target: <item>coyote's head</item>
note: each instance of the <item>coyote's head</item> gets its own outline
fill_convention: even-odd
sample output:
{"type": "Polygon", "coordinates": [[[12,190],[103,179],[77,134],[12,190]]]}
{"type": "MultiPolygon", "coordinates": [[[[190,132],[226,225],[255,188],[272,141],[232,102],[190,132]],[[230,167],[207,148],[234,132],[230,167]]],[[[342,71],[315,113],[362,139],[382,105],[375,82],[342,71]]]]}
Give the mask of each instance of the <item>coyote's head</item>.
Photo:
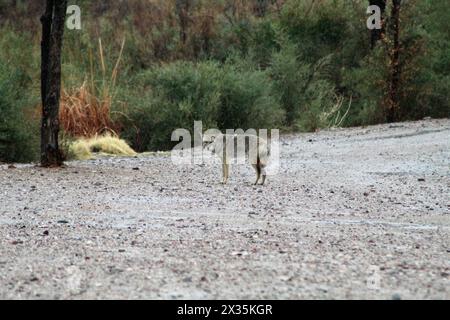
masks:
{"type": "Polygon", "coordinates": [[[214,152],[214,143],[217,136],[213,135],[205,134],[204,133],[202,143],[203,149],[207,150],[211,152],[214,152]]]}

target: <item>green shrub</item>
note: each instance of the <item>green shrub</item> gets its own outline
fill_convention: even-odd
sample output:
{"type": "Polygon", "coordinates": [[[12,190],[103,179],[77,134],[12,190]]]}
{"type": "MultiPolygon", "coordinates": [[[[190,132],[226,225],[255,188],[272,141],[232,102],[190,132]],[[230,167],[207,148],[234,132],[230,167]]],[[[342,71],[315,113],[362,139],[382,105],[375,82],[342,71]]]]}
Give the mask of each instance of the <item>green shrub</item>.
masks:
{"type": "Polygon", "coordinates": [[[217,122],[218,128],[223,130],[240,128],[245,130],[251,128],[266,128],[268,129],[278,127],[282,124],[284,113],[281,108],[278,96],[274,92],[273,84],[269,77],[267,72],[243,69],[232,64],[227,64],[221,69],[222,75],[220,82],[220,103],[219,112],[216,118],[217,122]]]}
{"type": "Polygon", "coordinates": [[[286,112],[286,118],[285,123],[288,127],[305,131],[311,131],[326,125],[323,120],[323,114],[329,111],[334,106],[334,87],[327,79],[327,67],[330,62],[331,56],[326,57],[313,64],[305,62],[297,53],[297,47],[288,42],[283,45],[281,50],[273,55],[270,71],[274,82],[275,90],[281,95],[281,104],[286,112]]]}
{"type": "Polygon", "coordinates": [[[29,78],[17,69],[9,68],[4,62],[0,60],[0,155],[0,161],[7,162],[29,162],[37,159],[38,155],[39,142],[38,137],[38,122],[33,120],[31,111],[32,99],[28,91],[29,85],[29,78]]]}
{"type": "Polygon", "coordinates": [[[349,115],[345,123],[346,126],[368,125],[379,123],[384,121],[383,104],[383,97],[386,91],[386,80],[388,77],[388,71],[386,66],[387,62],[383,48],[377,47],[372,53],[360,61],[357,67],[348,69],[343,75],[342,83],[347,89],[352,98],[352,105],[349,111],[349,115]]]}
{"type": "Polygon", "coordinates": [[[304,0],[288,0],[283,7],[279,20],[280,26],[289,35],[290,39],[299,45],[297,49],[308,62],[314,62],[321,58],[339,50],[349,34],[349,15],[356,8],[351,8],[347,1],[323,0],[324,1],[304,0]]]}
{"type": "Polygon", "coordinates": [[[193,63],[187,62],[178,62],[150,69],[138,76],[136,83],[139,93],[133,90],[125,94],[125,100],[129,102],[127,116],[122,117],[125,129],[122,136],[131,142],[134,149],[139,151],[156,150],[168,150],[175,144],[170,141],[172,131],[178,128],[193,129],[194,121],[203,121],[203,129],[212,128],[227,129],[270,128],[278,125],[282,122],[283,113],[279,106],[278,99],[273,95],[270,81],[265,72],[259,71],[246,71],[232,65],[221,66],[212,62],[193,63]]]}
{"type": "Polygon", "coordinates": [[[421,49],[419,57],[413,63],[414,72],[410,79],[410,88],[404,106],[413,106],[408,118],[418,119],[425,116],[438,117],[450,117],[450,96],[449,92],[450,84],[450,36],[448,30],[448,18],[450,15],[450,8],[447,0],[424,0],[422,1],[415,1],[410,14],[415,19],[408,26],[417,42],[421,42],[421,49]]]}

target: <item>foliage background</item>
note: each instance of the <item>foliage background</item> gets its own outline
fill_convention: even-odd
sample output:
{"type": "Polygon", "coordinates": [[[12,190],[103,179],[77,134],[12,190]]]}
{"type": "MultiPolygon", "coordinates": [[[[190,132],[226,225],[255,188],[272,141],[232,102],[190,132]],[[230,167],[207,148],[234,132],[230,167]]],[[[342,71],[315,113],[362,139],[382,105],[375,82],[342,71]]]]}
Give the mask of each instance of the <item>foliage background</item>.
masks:
{"type": "MultiPolygon", "coordinates": [[[[383,112],[388,88],[390,37],[380,41],[374,49],[370,49],[370,33],[366,26],[368,0],[150,0],[104,1],[73,0],[68,3],[80,5],[82,12],[82,31],[66,30],[63,57],[63,93],[61,122],[66,135],[73,138],[112,131],[125,138],[136,151],[169,149],[171,131],[177,127],[192,128],[194,120],[202,120],[205,127],[234,128],[281,128],[286,131],[310,131],[333,126],[368,125],[387,121],[383,112]],[[83,127],[74,131],[69,123],[76,123],[83,127]]],[[[0,0],[0,161],[33,161],[38,156],[40,19],[45,1],[0,0]]],[[[450,85],[450,35],[448,28],[450,9],[446,0],[404,0],[401,9],[401,65],[400,120],[412,120],[427,117],[448,117],[450,113],[448,89],[450,85]]],[[[389,5],[385,13],[389,24],[389,5]]]]}

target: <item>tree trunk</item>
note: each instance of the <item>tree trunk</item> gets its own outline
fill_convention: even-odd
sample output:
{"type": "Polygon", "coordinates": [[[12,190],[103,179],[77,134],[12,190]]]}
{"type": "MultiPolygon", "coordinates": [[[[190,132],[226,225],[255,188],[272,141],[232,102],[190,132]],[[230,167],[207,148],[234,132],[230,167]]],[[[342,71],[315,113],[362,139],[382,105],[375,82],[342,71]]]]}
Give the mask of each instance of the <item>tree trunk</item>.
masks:
{"type": "Polygon", "coordinates": [[[65,22],[67,4],[67,0],[47,0],[45,12],[41,18],[42,28],[41,55],[41,91],[42,107],[41,138],[41,165],[45,167],[50,167],[61,166],[63,162],[63,158],[59,148],[58,136],[59,134],[59,109],[61,85],[61,58],[62,44],[65,22]]]}
{"type": "Polygon", "coordinates": [[[189,12],[191,4],[191,0],[177,0],[176,3],[176,10],[178,15],[180,28],[180,38],[183,45],[185,45],[187,41],[188,36],[189,16],[189,12]]]}
{"type": "Polygon", "coordinates": [[[389,52],[390,64],[390,77],[388,99],[386,114],[386,118],[387,122],[394,122],[398,120],[399,102],[399,89],[401,72],[400,63],[400,16],[400,12],[401,0],[393,0],[391,12],[390,30],[392,34],[392,38],[393,46],[389,52]]]}
{"type": "Polygon", "coordinates": [[[384,23],[384,14],[386,7],[386,0],[369,0],[369,5],[377,5],[380,9],[381,13],[382,25],[382,29],[375,29],[371,30],[371,49],[373,49],[379,39],[380,41],[383,37],[385,32],[384,23]]]}
{"type": "Polygon", "coordinates": [[[269,0],[256,0],[254,6],[254,12],[257,17],[262,17],[266,16],[267,11],[269,6],[269,0]]]}

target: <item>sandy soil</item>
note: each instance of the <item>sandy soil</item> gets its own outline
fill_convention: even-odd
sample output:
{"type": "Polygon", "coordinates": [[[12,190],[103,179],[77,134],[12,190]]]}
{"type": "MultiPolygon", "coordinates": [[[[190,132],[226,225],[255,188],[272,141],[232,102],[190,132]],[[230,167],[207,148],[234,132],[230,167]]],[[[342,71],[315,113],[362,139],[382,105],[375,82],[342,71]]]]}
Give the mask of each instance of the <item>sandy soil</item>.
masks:
{"type": "Polygon", "coordinates": [[[179,167],[172,164],[168,154],[144,155],[130,159],[104,158],[91,161],[70,162],[65,169],[46,170],[30,165],[0,166],[0,299],[103,299],[122,298],[154,299],[259,298],[282,299],[315,298],[338,299],[450,299],[450,120],[427,120],[423,121],[286,136],[282,138],[282,165],[279,175],[269,178],[266,186],[252,186],[254,175],[250,167],[235,167],[228,185],[220,185],[221,168],[217,163],[179,167]]]}

